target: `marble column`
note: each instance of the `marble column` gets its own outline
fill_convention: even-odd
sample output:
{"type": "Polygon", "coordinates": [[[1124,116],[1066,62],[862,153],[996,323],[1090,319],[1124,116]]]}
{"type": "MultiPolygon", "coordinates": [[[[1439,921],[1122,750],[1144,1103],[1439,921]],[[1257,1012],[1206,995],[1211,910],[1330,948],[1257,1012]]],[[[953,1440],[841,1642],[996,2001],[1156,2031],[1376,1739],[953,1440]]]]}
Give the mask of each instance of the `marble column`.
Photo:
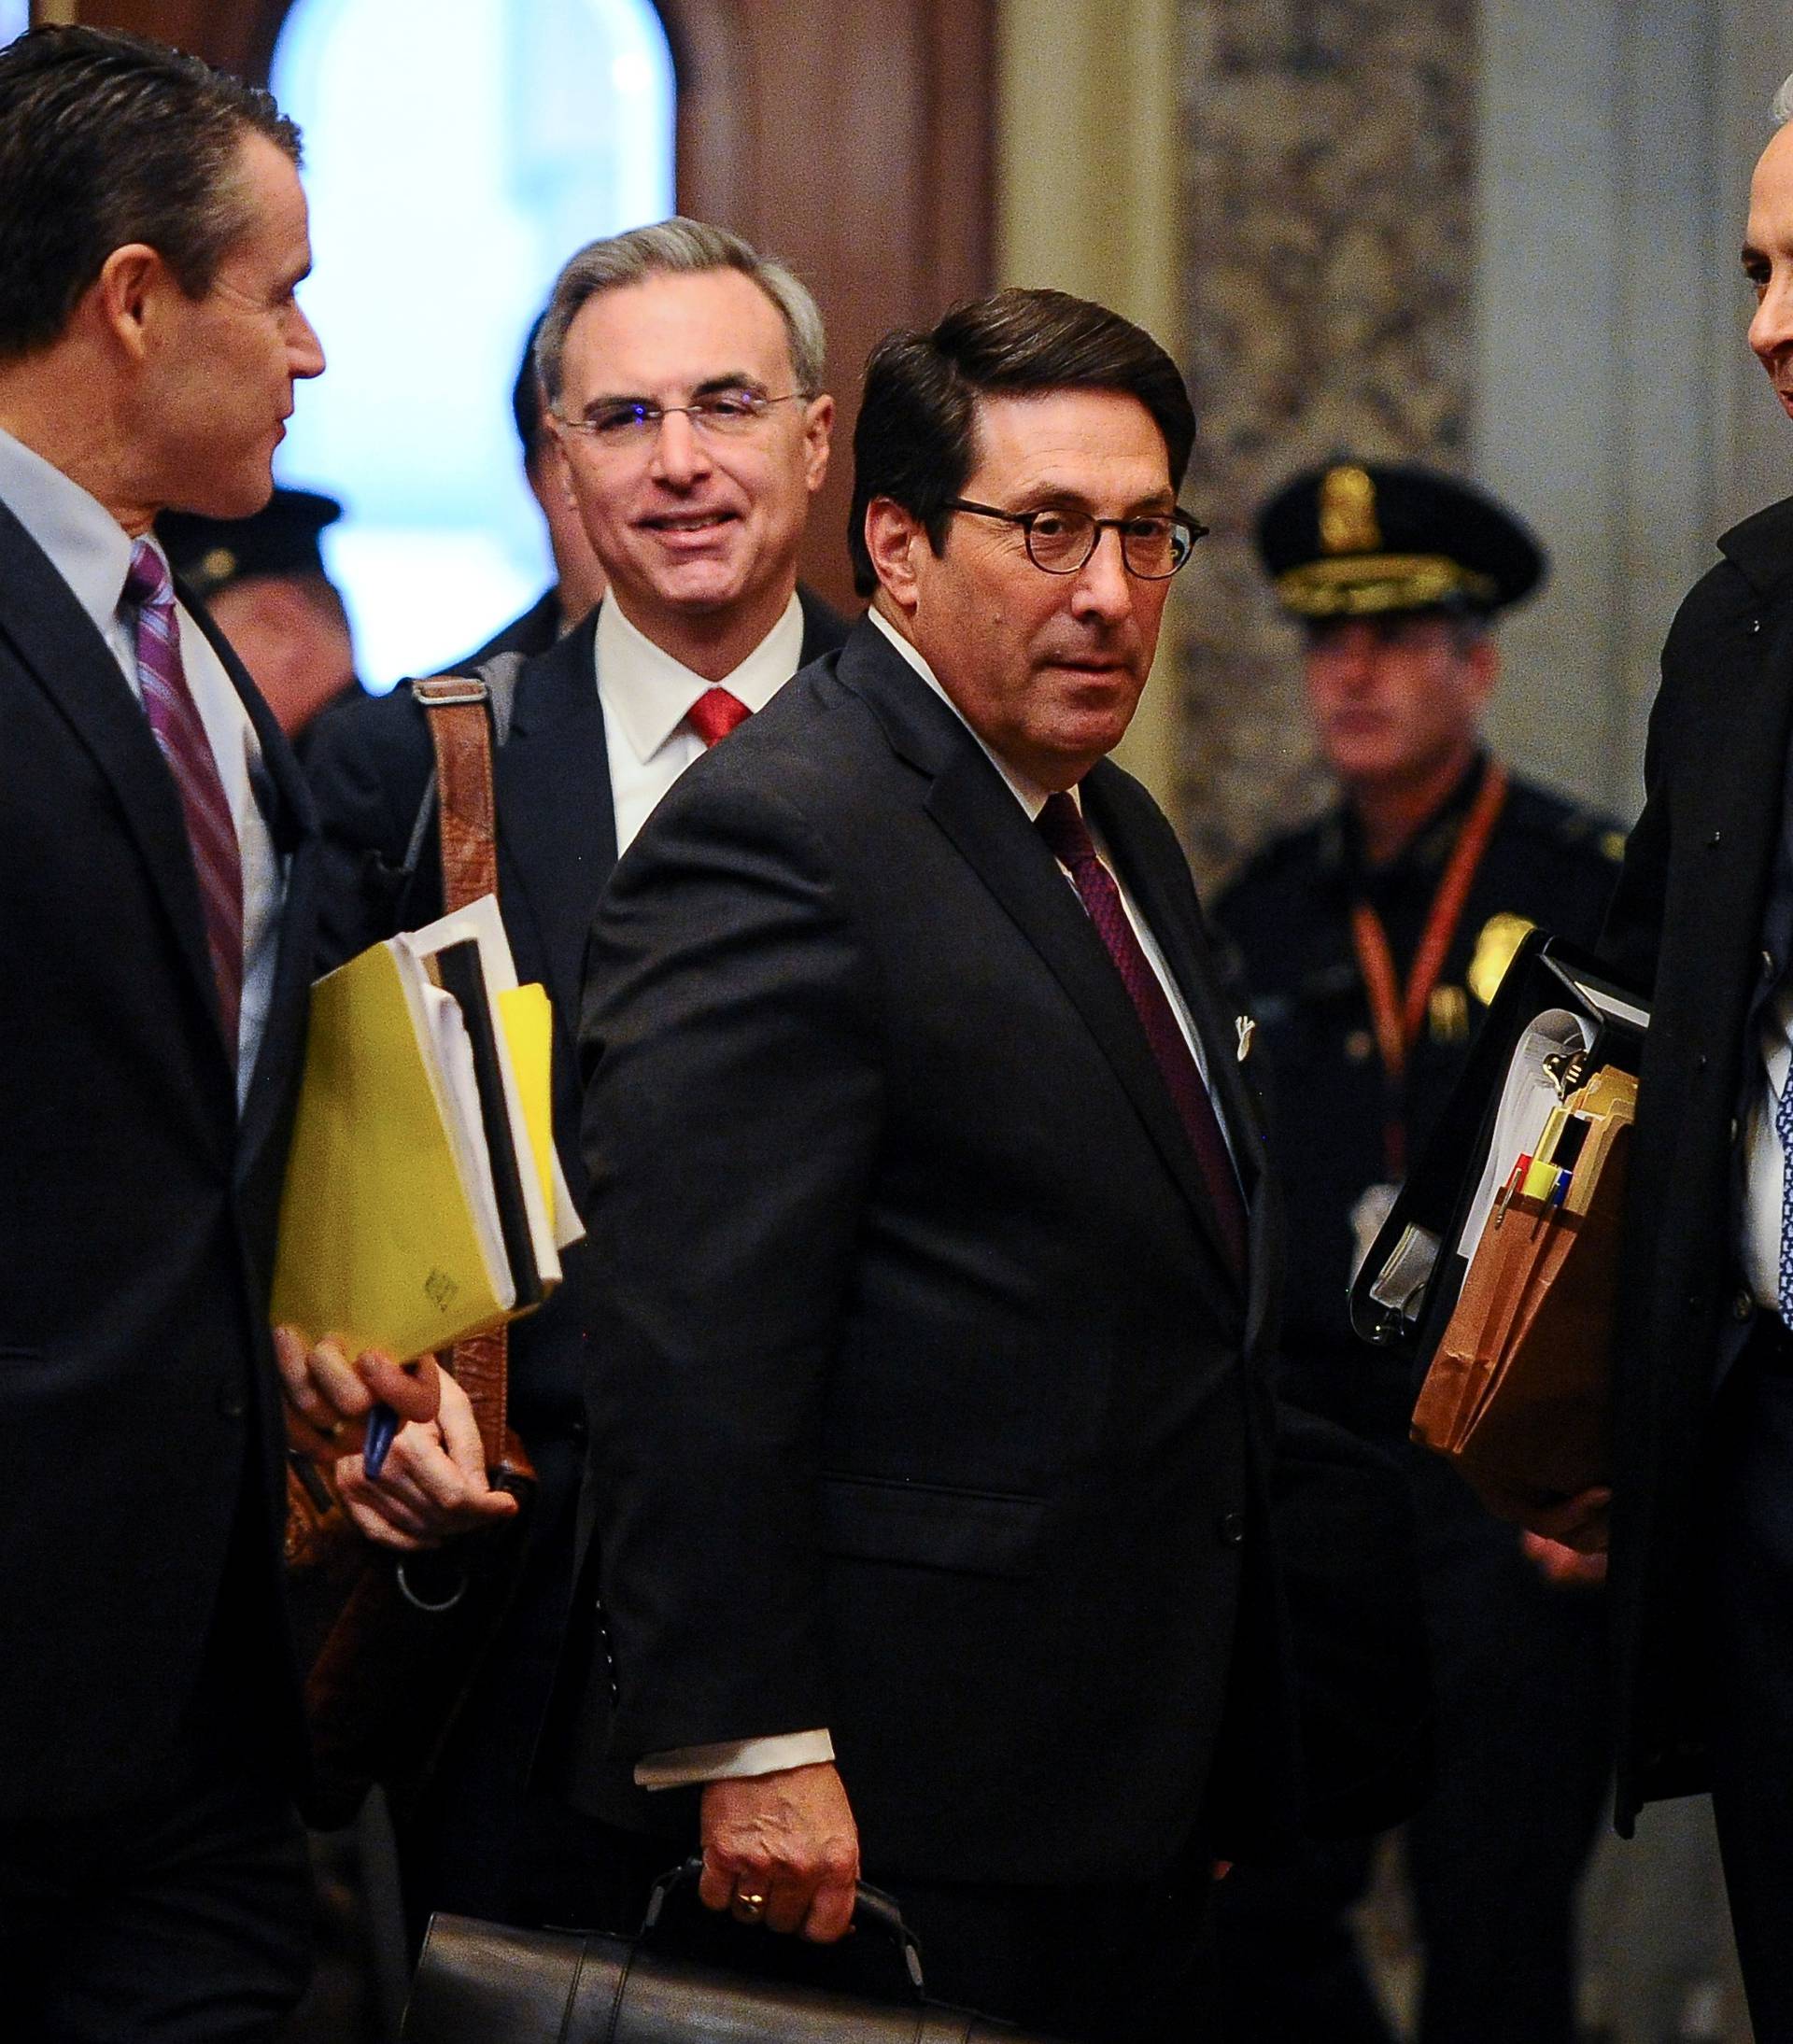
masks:
{"type": "Polygon", "coordinates": [[[1172,619],[1175,662],[1160,659],[1160,679],[1178,687],[1185,743],[1172,801],[1199,878],[1212,878],[1266,835],[1308,814],[1326,796],[1300,698],[1296,636],[1277,617],[1249,549],[1249,523],[1259,502],[1291,472],[1345,448],[1371,459],[1412,457],[1461,468],[1467,444],[1473,356],[1476,53],[1473,0],[1185,0],[1181,186],[1187,254],[1183,351],[1201,423],[1186,500],[1214,529],[1182,580],[1172,619]]]}

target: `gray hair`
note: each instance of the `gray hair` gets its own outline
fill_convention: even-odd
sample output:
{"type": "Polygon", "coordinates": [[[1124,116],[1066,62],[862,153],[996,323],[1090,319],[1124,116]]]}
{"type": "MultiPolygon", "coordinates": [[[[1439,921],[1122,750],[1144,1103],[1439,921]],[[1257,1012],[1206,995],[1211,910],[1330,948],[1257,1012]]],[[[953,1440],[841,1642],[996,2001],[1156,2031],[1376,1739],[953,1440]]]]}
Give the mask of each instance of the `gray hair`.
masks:
{"type": "Polygon", "coordinates": [[[1782,127],[1793,120],[1793,74],[1782,82],[1771,105],[1771,118],[1776,128],[1782,127]]]}
{"type": "Polygon", "coordinates": [[[798,391],[812,398],[823,389],[826,365],[826,337],[821,313],[812,293],[784,261],[758,254],[744,239],[725,229],[679,216],[586,245],[566,263],[556,282],[535,345],[535,362],[550,408],[559,402],[566,336],[581,307],[595,295],[659,275],[698,275],[719,270],[737,270],[756,284],[782,317],[798,391]]]}

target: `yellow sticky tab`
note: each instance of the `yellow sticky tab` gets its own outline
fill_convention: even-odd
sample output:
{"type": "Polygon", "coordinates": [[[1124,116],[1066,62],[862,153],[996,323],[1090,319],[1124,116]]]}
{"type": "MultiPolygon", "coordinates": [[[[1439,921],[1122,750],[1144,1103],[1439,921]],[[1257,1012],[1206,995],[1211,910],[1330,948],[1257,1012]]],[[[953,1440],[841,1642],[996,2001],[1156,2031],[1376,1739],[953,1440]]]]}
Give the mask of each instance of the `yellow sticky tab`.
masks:
{"type": "Polygon", "coordinates": [[[1520,1189],[1521,1195],[1532,1199],[1544,1199],[1553,1188],[1558,1175],[1557,1168],[1547,1158],[1541,1157],[1534,1160],[1529,1168],[1520,1189]]]}
{"type": "Polygon", "coordinates": [[[517,1084],[529,1143],[547,1210],[551,1216],[555,1209],[552,1116],[552,1008],[545,988],[537,982],[501,991],[495,1000],[517,1084]]]}
{"type": "Polygon", "coordinates": [[[1559,1105],[1551,1110],[1535,1147],[1534,1157],[1538,1163],[1554,1163],[1557,1146],[1570,1115],[1566,1106],[1559,1105]]]}

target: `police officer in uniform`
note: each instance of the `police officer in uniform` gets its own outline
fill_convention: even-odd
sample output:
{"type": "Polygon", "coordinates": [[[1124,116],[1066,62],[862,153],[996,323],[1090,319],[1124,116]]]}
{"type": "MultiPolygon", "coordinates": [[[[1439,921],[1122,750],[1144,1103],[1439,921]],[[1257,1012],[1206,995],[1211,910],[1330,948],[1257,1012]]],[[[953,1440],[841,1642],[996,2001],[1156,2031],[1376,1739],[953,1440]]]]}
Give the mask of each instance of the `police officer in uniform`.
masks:
{"type": "MultiPolygon", "coordinates": [[[[1351,1336],[1347,1282],[1462,1068],[1473,1032],[1520,938],[1535,923],[1591,946],[1615,880],[1623,839],[1608,823],[1513,776],[1480,742],[1480,717],[1500,672],[1491,620],[1539,585],[1546,561],[1531,533],[1486,493],[1424,468],[1340,461],[1292,479],[1260,514],[1256,543],[1282,606],[1303,624],[1309,708],[1342,800],[1316,824],[1267,844],[1222,895],[1215,912],[1240,954],[1278,1102],[1273,1151],[1290,1222],[1283,1395],[1407,1459],[1415,1487],[1437,1701],[1439,1786],[1407,1831],[1405,1859],[1425,1965],[1420,2037],[1429,2044],[1569,2044],[1574,2036],[1573,1893],[1595,1836],[1609,1765],[1602,1667],[1602,1600],[1579,1558],[1489,1518],[1452,1470],[1406,1443],[1414,1389],[1405,1369],[1351,1336]]],[[[1366,1885],[1370,1846],[1311,1844],[1295,1862],[1229,1882],[1221,1916],[1234,2037],[1386,2044],[1391,2035],[1367,1988],[1345,1914],[1366,1885]]]]}

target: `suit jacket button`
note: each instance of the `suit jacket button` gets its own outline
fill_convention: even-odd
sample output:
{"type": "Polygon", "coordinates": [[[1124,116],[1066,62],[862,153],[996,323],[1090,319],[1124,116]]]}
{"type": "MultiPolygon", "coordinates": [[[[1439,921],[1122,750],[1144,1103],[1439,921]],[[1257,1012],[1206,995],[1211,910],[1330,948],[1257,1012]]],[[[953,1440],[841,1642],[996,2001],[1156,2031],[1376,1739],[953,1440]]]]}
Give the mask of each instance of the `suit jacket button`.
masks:
{"type": "Polygon", "coordinates": [[[1738,1291],[1732,1302],[1732,1312],[1734,1318],[1740,1322],[1746,1322],[1753,1318],[1756,1308],[1754,1298],[1750,1291],[1745,1289],[1738,1291]]]}
{"type": "Polygon", "coordinates": [[[229,1419],[237,1420],[246,1417],[247,1403],[243,1394],[233,1384],[227,1383],[219,1388],[217,1402],[217,1409],[221,1416],[229,1419]]]}
{"type": "Polygon", "coordinates": [[[568,1440],[576,1446],[585,1446],[588,1438],[588,1428],[586,1420],[581,1416],[572,1418],[568,1428],[568,1440]]]}
{"type": "Polygon", "coordinates": [[[1244,1544],[1246,1536],[1246,1522],[1244,1514],[1235,1511],[1230,1511],[1220,1515],[1217,1526],[1218,1534],[1222,1544],[1235,1548],[1244,1544]]]}

